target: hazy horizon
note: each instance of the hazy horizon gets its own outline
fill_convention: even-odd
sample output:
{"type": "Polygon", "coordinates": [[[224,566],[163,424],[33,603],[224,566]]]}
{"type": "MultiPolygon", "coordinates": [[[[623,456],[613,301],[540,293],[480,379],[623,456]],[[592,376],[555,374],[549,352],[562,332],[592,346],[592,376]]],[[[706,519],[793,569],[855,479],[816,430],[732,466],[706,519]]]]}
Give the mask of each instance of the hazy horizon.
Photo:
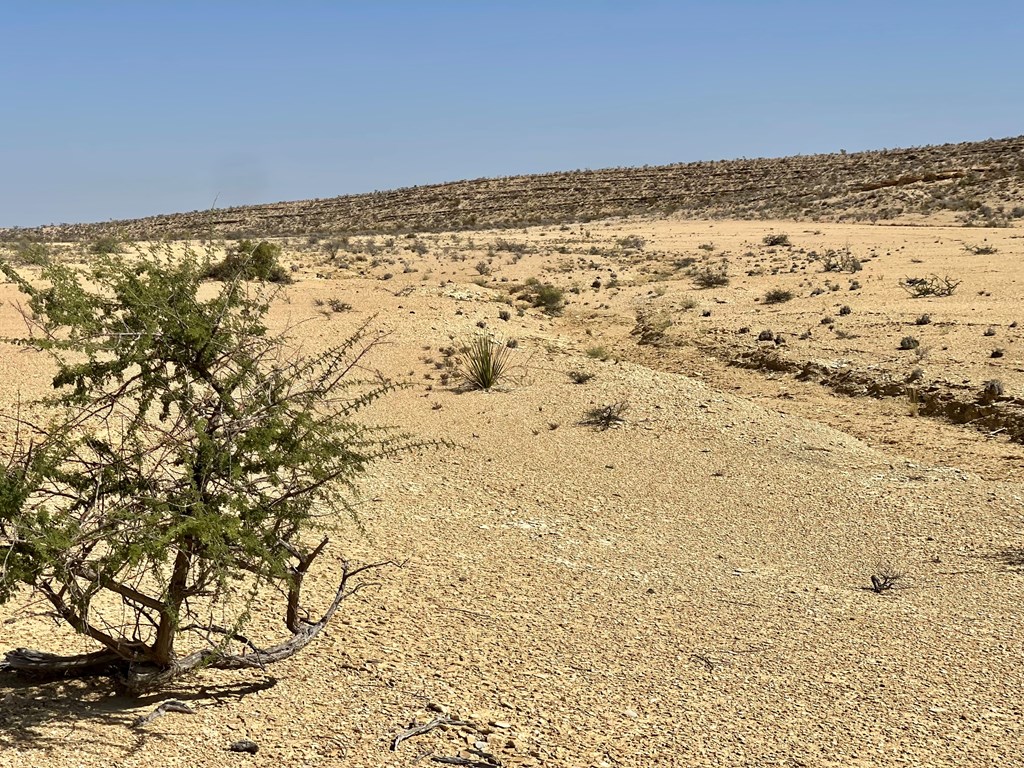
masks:
{"type": "Polygon", "coordinates": [[[2,66],[8,91],[1,159],[0,227],[103,221],[187,211],[362,193],[458,180],[549,172],[921,146],[1008,137],[1024,134],[1024,87],[1014,53],[1024,9],[1006,2],[977,2],[966,17],[960,5],[785,2],[766,4],[737,0],[712,5],[661,2],[459,3],[296,3],[285,9],[269,3],[177,3],[172,6],[58,2],[5,9],[9,47],[2,66]]]}

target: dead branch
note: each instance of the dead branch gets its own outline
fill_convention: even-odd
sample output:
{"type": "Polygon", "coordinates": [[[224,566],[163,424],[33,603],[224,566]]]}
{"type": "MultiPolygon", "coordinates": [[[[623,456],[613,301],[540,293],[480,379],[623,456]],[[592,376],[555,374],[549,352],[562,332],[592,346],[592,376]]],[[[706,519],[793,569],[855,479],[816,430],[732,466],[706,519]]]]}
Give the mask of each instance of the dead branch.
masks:
{"type": "Polygon", "coordinates": [[[471,723],[455,720],[448,718],[437,718],[424,724],[418,725],[414,725],[396,735],[391,744],[391,751],[396,751],[399,745],[405,740],[416,736],[425,734],[434,729],[443,726],[470,726],[471,723]]]}
{"type": "Polygon", "coordinates": [[[163,702],[147,715],[136,718],[132,724],[132,728],[140,728],[145,726],[159,717],[169,712],[189,714],[194,714],[195,710],[182,701],[175,699],[170,699],[163,702]]]}

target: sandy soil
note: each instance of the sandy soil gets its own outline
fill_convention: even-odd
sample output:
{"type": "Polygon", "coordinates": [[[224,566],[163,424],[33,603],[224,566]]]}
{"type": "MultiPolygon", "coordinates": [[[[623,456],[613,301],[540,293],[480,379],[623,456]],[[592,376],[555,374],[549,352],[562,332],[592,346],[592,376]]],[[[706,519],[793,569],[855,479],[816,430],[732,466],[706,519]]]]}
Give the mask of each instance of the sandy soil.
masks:
{"type": "MultiPolygon", "coordinates": [[[[0,766],[420,766],[476,748],[507,766],[769,766],[1024,765],[1022,706],[1024,639],[1024,447],[995,434],[917,416],[907,400],[840,396],[818,383],[726,365],[766,327],[785,335],[784,353],[903,376],[920,366],[928,380],[979,386],[997,377],[1011,399],[1024,387],[1018,319],[1024,274],[1021,230],[632,219],[520,231],[422,235],[423,254],[377,237],[377,254],[359,254],[352,242],[329,262],[318,244],[292,240],[285,251],[298,279],[274,308],[275,323],[299,325],[310,348],[329,343],[370,317],[392,334],[373,360],[387,374],[413,382],[375,410],[376,419],[460,445],[376,464],[356,503],[367,534],[339,521],[332,557],[405,563],[383,571],[307,651],[262,673],[201,673],[173,689],[138,701],[116,697],[102,683],[0,684],[0,766]],[[481,329],[517,340],[517,371],[498,392],[460,392],[441,383],[441,349],[481,329]],[[565,287],[569,303],[561,318],[506,302],[507,288],[531,276],[565,287]],[[676,261],[729,258],[729,286],[699,290],[676,261]],[[933,273],[964,280],[950,298],[910,299],[898,279],[933,273]],[[865,261],[858,273],[825,273],[805,252],[847,248],[865,261]],[[628,400],[625,424],[602,432],[578,424],[588,408],[628,400]],[[411,738],[391,752],[390,741],[409,725],[445,715],[470,723],[411,738]],[[170,696],[190,701],[196,714],[169,714],[138,730],[129,724],[170,696]],[[637,314],[672,320],[656,344],[637,344],[637,314]],[[899,589],[876,595],[869,578],[887,568],[906,574],[899,589]],[[227,752],[228,744],[245,737],[260,745],[255,757],[227,752]],[[759,300],[772,288],[791,290],[796,298],[770,306],[759,300]],[[768,232],[786,232],[792,248],[763,246],[768,232]],[[896,348],[907,334],[919,335],[924,354],[896,348]],[[994,255],[968,254],[963,244],[996,247],[994,255]],[[528,246],[522,254],[494,247],[496,240],[528,246]],[[645,240],[641,249],[620,245],[629,234],[645,240]],[[569,371],[593,373],[586,383],[574,384],[569,371]],[[330,300],[351,304],[351,311],[332,312],[330,300]]],[[[22,600],[0,608],[3,645],[78,650],[88,646],[22,600]]],[[[4,408],[46,385],[36,358],[8,346],[0,347],[4,408]]],[[[0,285],[0,335],[20,332],[12,285],[0,285]]],[[[335,576],[326,570],[316,577],[326,593],[335,576]]]]}

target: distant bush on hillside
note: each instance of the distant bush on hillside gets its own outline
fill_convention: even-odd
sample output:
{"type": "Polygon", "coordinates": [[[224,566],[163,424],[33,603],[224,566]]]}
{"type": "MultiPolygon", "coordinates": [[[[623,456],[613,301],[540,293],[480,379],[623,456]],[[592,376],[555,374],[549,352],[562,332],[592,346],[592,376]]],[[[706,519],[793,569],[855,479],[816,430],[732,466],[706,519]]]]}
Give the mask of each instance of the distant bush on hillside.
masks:
{"type": "Polygon", "coordinates": [[[257,280],[275,283],[289,283],[293,280],[279,262],[281,250],[279,245],[263,241],[257,244],[250,240],[242,240],[233,249],[228,252],[223,261],[210,266],[206,273],[207,278],[223,281],[239,279],[244,280],[257,280]]]}

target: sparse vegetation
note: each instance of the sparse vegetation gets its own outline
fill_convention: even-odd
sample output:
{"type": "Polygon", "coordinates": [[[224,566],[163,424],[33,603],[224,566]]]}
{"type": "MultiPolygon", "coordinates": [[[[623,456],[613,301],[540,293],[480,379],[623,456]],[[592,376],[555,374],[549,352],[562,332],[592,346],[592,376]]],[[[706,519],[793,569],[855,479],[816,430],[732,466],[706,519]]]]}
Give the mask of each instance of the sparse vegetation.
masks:
{"type": "Polygon", "coordinates": [[[607,430],[614,426],[625,423],[624,415],[630,406],[626,400],[617,402],[589,409],[579,423],[585,426],[592,426],[602,431],[607,430]]]}
{"type": "Polygon", "coordinates": [[[905,586],[906,572],[891,563],[883,563],[876,567],[876,572],[870,576],[871,588],[875,593],[880,594],[896,589],[901,588],[905,586]]]}
{"type": "Polygon", "coordinates": [[[793,299],[794,295],[791,291],[782,289],[772,289],[765,294],[762,300],[764,304],[775,304],[787,302],[793,299]]]}
{"type": "Polygon", "coordinates": [[[690,273],[691,278],[697,286],[705,289],[709,288],[725,286],[729,284],[730,280],[728,273],[728,265],[725,261],[715,264],[705,264],[699,267],[693,268],[690,273]]]}
{"type": "Polygon", "coordinates": [[[228,252],[222,261],[216,264],[212,264],[206,269],[205,277],[221,281],[250,280],[264,281],[274,283],[291,283],[292,279],[288,272],[279,262],[282,247],[264,240],[258,243],[250,240],[242,240],[228,252]]]}
{"type": "Polygon", "coordinates": [[[825,272],[849,272],[851,273],[863,270],[863,266],[860,260],[856,257],[848,249],[843,251],[831,250],[827,250],[820,258],[825,272]]]}
{"type": "Polygon", "coordinates": [[[788,235],[784,233],[768,233],[762,239],[762,243],[766,246],[770,247],[783,246],[790,246],[790,240],[788,235]]]}
{"type": "Polygon", "coordinates": [[[920,346],[919,338],[909,335],[902,337],[899,343],[899,350],[911,350],[918,349],[920,346]]]}
{"type": "Polygon", "coordinates": [[[580,385],[584,384],[594,378],[594,374],[593,373],[581,370],[572,370],[568,372],[568,376],[575,384],[580,385]]]}
{"type": "Polygon", "coordinates": [[[952,295],[961,282],[948,276],[942,277],[932,275],[925,277],[906,277],[899,282],[900,286],[914,298],[933,297],[943,297],[952,295]]]}
{"type": "Polygon", "coordinates": [[[459,353],[457,369],[464,383],[471,389],[489,390],[498,385],[508,373],[512,362],[512,347],[488,334],[478,333],[467,342],[459,353]]]}
{"type": "Polygon", "coordinates": [[[519,295],[533,307],[538,308],[551,315],[560,315],[565,305],[564,291],[550,283],[540,281],[531,277],[519,291],[519,295]]]}

